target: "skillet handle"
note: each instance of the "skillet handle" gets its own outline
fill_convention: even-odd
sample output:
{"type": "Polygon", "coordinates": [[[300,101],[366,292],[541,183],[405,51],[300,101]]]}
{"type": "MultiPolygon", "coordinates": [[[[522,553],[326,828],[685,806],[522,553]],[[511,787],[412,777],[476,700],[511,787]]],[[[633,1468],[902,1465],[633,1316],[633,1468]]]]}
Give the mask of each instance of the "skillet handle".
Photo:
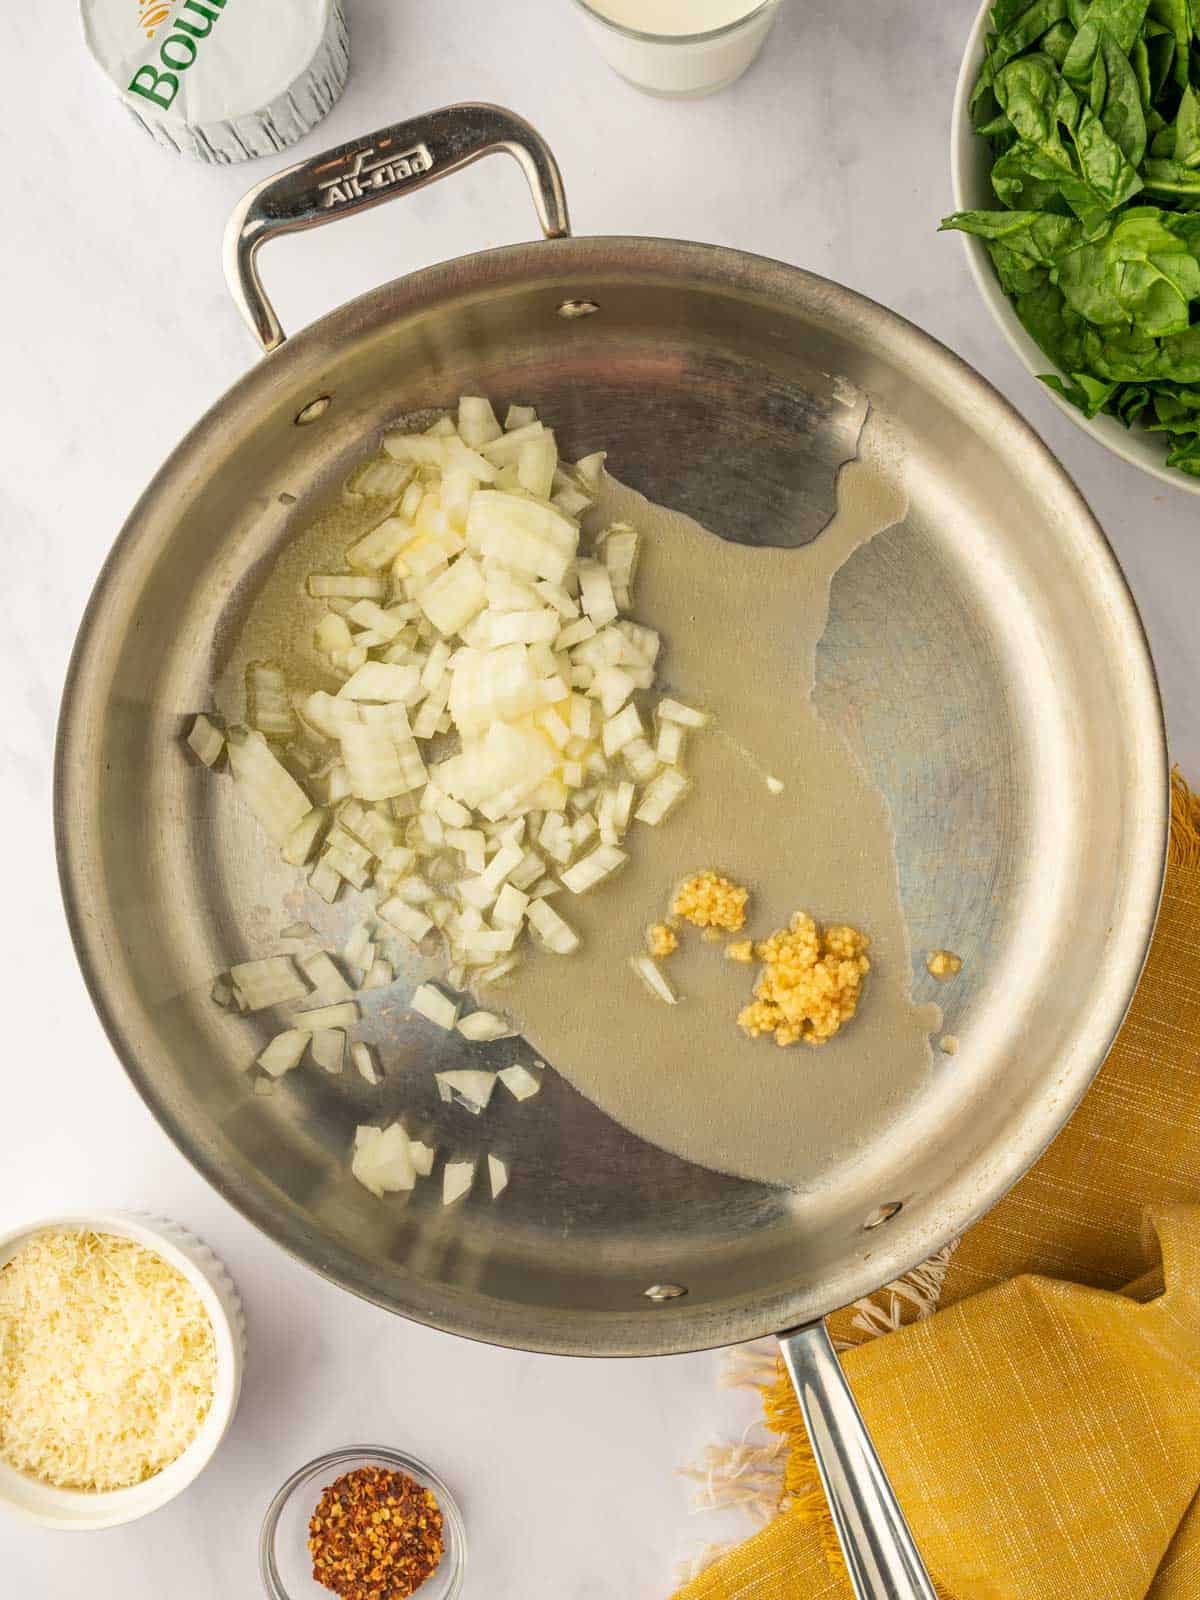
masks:
{"type": "Polygon", "coordinates": [[[531,125],[507,109],[476,102],[446,107],[361,137],[296,164],[257,185],[244,196],[229,219],[224,237],[224,270],[231,295],[256,338],[268,353],[283,343],[285,336],[259,276],[256,258],[262,243],[273,237],[321,225],[422,188],[494,152],[505,151],[518,161],[527,179],[544,236],[565,237],[571,230],[559,167],[547,144],[531,125]]]}
{"type": "Polygon", "coordinates": [[[801,1409],[857,1600],[936,1600],[935,1592],[906,1522],[874,1448],[822,1321],[817,1321],[780,1337],[781,1352],[801,1409]]]}

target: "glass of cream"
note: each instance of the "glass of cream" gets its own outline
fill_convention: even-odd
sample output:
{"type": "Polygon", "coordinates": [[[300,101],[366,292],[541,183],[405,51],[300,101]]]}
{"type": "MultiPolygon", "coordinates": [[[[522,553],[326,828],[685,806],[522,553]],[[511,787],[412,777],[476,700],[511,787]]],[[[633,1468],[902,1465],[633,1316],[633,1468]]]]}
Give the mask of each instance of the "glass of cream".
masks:
{"type": "Polygon", "coordinates": [[[587,29],[603,57],[619,75],[646,92],[665,97],[698,97],[716,92],[738,79],[754,61],[775,21],[782,0],[575,0],[587,29]]]}

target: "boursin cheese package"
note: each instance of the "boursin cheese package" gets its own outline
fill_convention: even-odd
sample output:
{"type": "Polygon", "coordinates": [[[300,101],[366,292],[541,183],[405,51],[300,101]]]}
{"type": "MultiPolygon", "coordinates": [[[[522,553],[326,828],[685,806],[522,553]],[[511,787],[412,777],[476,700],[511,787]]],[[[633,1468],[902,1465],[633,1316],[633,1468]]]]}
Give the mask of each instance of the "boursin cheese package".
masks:
{"type": "Polygon", "coordinates": [[[348,71],[348,36],[341,0],[80,0],[87,47],[135,119],[159,144],[207,162],[227,163],[274,154],[296,142],[329,111],[342,91],[348,71]]]}

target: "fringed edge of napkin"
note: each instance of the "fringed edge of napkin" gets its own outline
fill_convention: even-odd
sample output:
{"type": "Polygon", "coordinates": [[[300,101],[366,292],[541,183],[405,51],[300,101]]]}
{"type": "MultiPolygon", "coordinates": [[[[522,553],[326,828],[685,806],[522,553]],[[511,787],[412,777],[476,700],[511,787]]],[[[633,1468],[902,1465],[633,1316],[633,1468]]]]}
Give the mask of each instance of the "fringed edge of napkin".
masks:
{"type": "MultiPolygon", "coordinates": [[[[681,1473],[695,1484],[693,1510],[741,1509],[763,1526],[779,1514],[793,1515],[816,1525],[831,1572],[845,1574],[845,1564],[797,1401],[772,1341],[761,1341],[729,1352],[718,1386],[757,1388],[762,1399],[763,1425],[772,1437],[764,1441],[750,1439],[759,1423],[750,1424],[740,1441],[709,1444],[699,1462],[681,1473]]],[[[853,1306],[849,1327],[858,1337],[834,1341],[841,1350],[883,1335],[935,1313],[957,1240],[922,1265],[853,1306]]],[[[1176,768],[1171,773],[1170,820],[1168,859],[1171,865],[1200,870],[1200,799],[1176,768]]],[[[735,1546],[710,1542],[694,1559],[680,1565],[678,1581],[681,1585],[698,1576],[735,1546]]],[[[948,1599],[934,1581],[940,1600],[948,1599]]]]}
{"type": "Polygon", "coordinates": [[[1195,869],[1200,867],[1200,797],[1194,793],[1177,769],[1172,771],[1171,784],[1170,838],[1168,858],[1171,864],[1195,869]]]}
{"type": "MultiPolygon", "coordinates": [[[[754,1389],[759,1396],[764,1416],[751,1422],[739,1440],[709,1443],[699,1461],[680,1472],[693,1483],[693,1511],[738,1510],[762,1527],[782,1513],[816,1521],[832,1559],[840,1562],[840,1551],[800,1414],[780,1363],[776,1341],[768,1339],[731,1349],[725,1356],[717,1381],[720,1388],[754,1389]]],[[[854,1337],[834,1340],[839,1349],[851,1348],[935,1313],[957,1240],[915,1269],[849,1308],[848,1330],[854,1337]]],[[[708,1543],[694,1556],[677,1564],[676,1583],[681,1587],[696,1578],[734,1547],[736,1542],[708,1543]]]]}

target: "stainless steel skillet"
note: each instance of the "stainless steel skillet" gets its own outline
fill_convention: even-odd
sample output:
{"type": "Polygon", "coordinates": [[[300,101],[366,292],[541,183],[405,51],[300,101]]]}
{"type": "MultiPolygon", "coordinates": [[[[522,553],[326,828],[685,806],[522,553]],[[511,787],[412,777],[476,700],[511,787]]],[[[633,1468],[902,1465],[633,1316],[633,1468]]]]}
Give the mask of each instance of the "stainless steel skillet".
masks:
{"type": "Polygon", "coordinates": [[[498,108],[465,106],[406,122],[295,166],[250,194],[231,224],[228,264],[233,293],[270,355],[216,403],[160,470],[124,527],[88,606],[66,686],[57,753],[55,819],[67,913],[91,993],[127,1071],[169,1134],[224,1195],[277,1241],[334,1281],[395,1311],[464,1336],[553,1353],[650,1355],[727,1344],[780,1330],[860,1596],[931,1594],[819,1321],[920,1262],[991,1206],[1057,1133],[1100,1065],[1131,997],[1154,924],[1166,841],[1167,765],[1153,669],[1132,600],[1098,525],[1055,459],[999,395],[944,348],[879,305],[795,268],[711,246],[642,238],[571,238],[555,161],[529,125],[498,108]],[[625,481],[747,544],[813,539],[830,513],[837,466],[854,454],[865,398],[904,460],[911,505],[903,526],[875,539],[837,575],[816,677],[820,708],[852,744],[891,804],[918,997],[934,997],[919,954],[946,942],[971,958],[944,1004],[962,1049],[939,1066],[915,1109],[819,1188],[786,1192],[718,1176],[643,1145],[554,1078],[529,1111],[495,1113],[522,1177],[501,1206],[440,1210],[435,1193],[383,1207],[345,1178],[351,1128],[382,1110],[438,1118],[428,1034],[401,1011],[369,1018],[393,1065],[382,1098],[357,1082],[294,1072],[270,1100],[247,1092],[254,1027],[208,1003],[212,974],[264,948],[295,879],[267,863],[226,792],[189,762],[178,735],[209,696],[265,571],[389,421],[451,402],[461,391],[535,399],[572,455],[605,443],[625,481]],[[404,194],[496,149],[516,155],[529,178],[547,241],[474,255],[382,286],[284,342],[253,261],[262,241],[404,194]]]}

